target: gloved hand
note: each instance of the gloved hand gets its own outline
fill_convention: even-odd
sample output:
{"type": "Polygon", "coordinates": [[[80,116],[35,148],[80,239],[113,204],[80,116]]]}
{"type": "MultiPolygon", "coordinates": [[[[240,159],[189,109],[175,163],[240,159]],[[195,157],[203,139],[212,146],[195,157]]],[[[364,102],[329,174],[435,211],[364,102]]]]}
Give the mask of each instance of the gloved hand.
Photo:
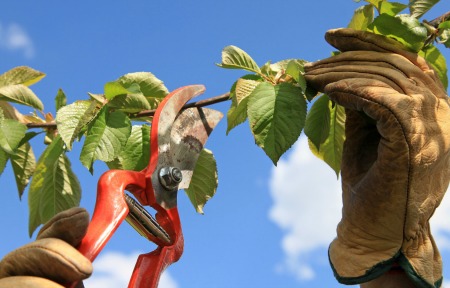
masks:
{"type": "Polygon", "coordinates": [[[423,58],[404,50],[396,41],[371,33],[349,29],[338,29],[327,32],[325,40],[344,53],[307,65],[305,69],[308,84],[328,95],[330,99],[346,108],[346,137],[341,168],[343,196],[342,218],[337,229],[337,237],[330,245],[329,256],[335,275],[339,282],[347,284],[358,284],[378,277],[391,268],[394,262],[399,263],[417,287],[440,287],[442,280],[442,267],[441,258],[430,231],[429,220],[440,203],[448,186],[450,177],[450,103],[446,92],[436,74],[423,58]]]}
{"type": "Polygon", "coordinates": [[[80,243],[86,232],[89,222],[89,215],[85,209],[76,207],[62,212],[56,215],[41,228],[36,240],[9,253],[0,261],[0,288],[7,287],[37,287],[60,288],[64,285],[76,281],[80,281],[90,276],[93,268],[91,262],[81,254],[74,248],[80,243]]]}

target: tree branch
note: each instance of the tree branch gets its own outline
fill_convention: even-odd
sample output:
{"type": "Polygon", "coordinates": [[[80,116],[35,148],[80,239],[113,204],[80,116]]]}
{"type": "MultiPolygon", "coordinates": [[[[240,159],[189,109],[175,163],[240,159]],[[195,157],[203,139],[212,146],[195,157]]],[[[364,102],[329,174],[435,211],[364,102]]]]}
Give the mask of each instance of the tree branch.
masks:
{"type": "Polygon", "coordinates": [[[428,20],[426,23],[434,27],[434,28],[438,28],[439,24],[448,20],[450,20],[450,10],[442,15],[428,22],[428,20]]]}
{"type": "MultiPolygon", "coordinates": [[[[181,108],[184,109],[195,107],[202,107],[211,105],[229,100],[230,93],[228,92],[221,95],[194,102],[188,103],[181,108]]],[[[51,122],[47,123],[27,123],[26,125],[28,129],[39,128],[56,129],[57,127],[56,122],[51,122]]],[[[135,114],[129,115],[131,119],[146,117],[150,117],[154,115],[156,111],[156,109],[150,110],[140,112],[135,114]]]]}

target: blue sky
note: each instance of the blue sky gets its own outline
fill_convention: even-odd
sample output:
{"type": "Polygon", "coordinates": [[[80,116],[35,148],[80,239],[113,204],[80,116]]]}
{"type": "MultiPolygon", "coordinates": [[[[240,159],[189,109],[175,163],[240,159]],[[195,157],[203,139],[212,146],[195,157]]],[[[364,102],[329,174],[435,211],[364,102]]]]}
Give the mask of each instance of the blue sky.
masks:
{"type": "MultiPolygon", "coordinates": [[[[325,30],[346,26],[353,12],[360,4],[350,0],[332,1],[251,1],[241,0],[219,1],[118,1],[79,1],[72,3],[53,1],[27,1],[3,2],[0,14],[0,72],[25,64],[46,73],[46,77],[32,88],[44,102],[46,112],[54,112],[53,100],[59,87],[64,90],[70,102],[87,98],[87,92],[102,93],[104,84],[130,72],[149,71],[164,81],[170,90],[189,84],[205,84],[207,89],[204,98],[225,93],[242,72],[219,69],[214,64],[220,62],[221,48],[233,44],[245,50],[261,65],[268,60],[276,61],[291,58],[301,58],[311,61],[327,57],[332,49],[323,39],[325,30]]],[[[182,190],[179,195],[179,206],[185,237],[184,256],[164,274],[160,288],[242,287],[309,287],[342,287],[334,280],[327,258],[327,245],[333,238],[340,215],[340,185],[332,170],[311,155],[302,137],[283,157],[276,169],[261,149],[256,146],[246,123],[238,127],[226,136],[226,120],[222,120],[210,138],[206,146],[213,151],[218,162],[219,186],[216,196],[205,206],[205,215],[197,215],[182,190]]],[[[124,223],[95,262],[95,272],[87,287],[125,287],[138,254],[155,249],[124,223]]],[[[27,195],[19,201],[10,167],[0,177],[1,211],[0,226],[3,232],[0,238],[0,256],[29,241],[27,195]]],[[[81,145],[76,144],[69,156],[83,188],[82,206],[90,211],[94,208],[96,183],[106,167],[96,162],[94,177],[78,162],[81,145]]],[[[445,262],[450,264],[450,200],[448,196],[433,218],[432,225],[445,262]]],[[[450,9],[449,1],[442,0],[430,15],[430,19],[450,9]]],[[[229,108],[229,102],[213,106],[224,112],[229,108]]],[[[444,268],[445,277],[450,279],[450,269],[447,263],[444,268]]],[[[448,48],[444,55],[450,59],[448,48]]]]}

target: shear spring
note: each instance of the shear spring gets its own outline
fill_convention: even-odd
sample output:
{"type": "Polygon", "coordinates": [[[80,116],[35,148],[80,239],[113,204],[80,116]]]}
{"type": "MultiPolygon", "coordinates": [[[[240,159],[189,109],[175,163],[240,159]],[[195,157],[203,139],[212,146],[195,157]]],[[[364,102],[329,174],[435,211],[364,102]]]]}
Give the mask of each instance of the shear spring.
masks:
{"type": "Polygon", "coordinates": [[[137,232],[148,239],[146,235],[150,234],[159,239],[170,245],[171,240],[168,234],[159,224],[156,220],[141,204],[131,197],[125,193],[125,199],[127,204],[129,208],[129,213],[126,220],[137,232]]]}

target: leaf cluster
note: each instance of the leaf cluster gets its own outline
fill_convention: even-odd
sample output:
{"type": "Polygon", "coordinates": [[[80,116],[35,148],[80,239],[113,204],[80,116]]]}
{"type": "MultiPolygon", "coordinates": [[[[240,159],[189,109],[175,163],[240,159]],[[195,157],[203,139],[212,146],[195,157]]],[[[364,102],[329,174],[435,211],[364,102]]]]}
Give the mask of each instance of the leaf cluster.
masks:
{"type": "MultiPolygon", "coordinates": [[[[260,67],[244,50],[235,46],[226,46],[222,52],[222,61],[218,66],[228,69],[241,69],[253,73],[242,76],[231,86],[230,93],[232,103],[227,115],[228,125],[227,133],[235,127],[248,119],[251,131],[258,146],[262,148],[275,165],[282,155],[296,142],[302,131],[307,135],[311,152],[324,161],[339,175],[345,134],[345,111],[342,107],[331,102],[326,95],[319,95],[308,87],[304,77],[303,67],[306,61],[297,59],[282,60],[273,64],[268,62],[260,67]]],[[[406,4],[384,0],[365,0],[366,4],[356,9],[348,26],[350,28],[367,31],[392,38],[404,45],[404,49],[417,53],[426,59],[437,72],[444,86],[448,86],[446,61],[434,43],[442,43],[448,48],[450,44],[450,23],[447,16],[429,22],[425,20],[421,22],[418,20],[440,0],[411,0],[406,4]],[[409,13],[401,14],[408,7],[409,13]]]]}
{"type": "MultiPolygon", "coordinates": [[[[60,89],[55,97],[56,119],[49,113],[43,113],[44,105],[28,86],[42,79],[46,74],[27,67],[17,67],[0,76],[0,174],[4,169],[8,161],[11,161],[20,197],[29,183],[28,203],[30,212],[29,225],[30,236],[40,224],[44,223],[58,212],[79,205],[81,194],[81,189],[78,179],[73,170],[67,153],[72,150],[74,143],[83,140],[79,160],[92,174],[95,160],[102,161],[111,169],[121,169],[137,171],[143,170],[148,164],[150,156],[150,125],[152,118],[133,117],[138,113],[155,109],[169,92],[162,81],[149,72],[140,72],[127,74],[114,81],[106,83],[102,94],[89,93],[89,99],[76,101],[68,105],[65,93],[60,89]],[[29,141],[37,135],[45,133],[44,141],[47,145],[37,161],[29,141]],[[12,104],[20,104],[32,107],[34,111],[28,115],[22,115],[12,104]],[[38,133],[34,131],[28,132],[28,126],[32,127],[39,126],[44,130],[38,133]]],[[[194,170],[192,186],[186,191],[197,211],[202,213],[202,208],[206,202],[215,192],[217,185],[217,171],[215,161],[211,151],[203,152],[199,160],[199,168],[194,170]]]]}

